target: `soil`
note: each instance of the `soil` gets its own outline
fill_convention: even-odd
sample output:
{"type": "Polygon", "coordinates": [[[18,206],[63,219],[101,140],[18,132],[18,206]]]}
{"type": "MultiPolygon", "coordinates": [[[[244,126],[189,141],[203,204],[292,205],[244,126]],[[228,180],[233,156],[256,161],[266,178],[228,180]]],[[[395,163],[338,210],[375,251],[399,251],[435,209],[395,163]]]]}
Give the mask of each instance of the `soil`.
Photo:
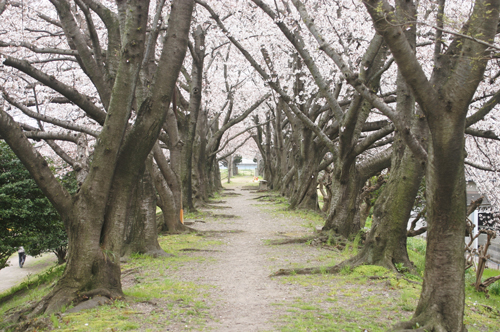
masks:
{"type": "Polygon", "coordinates": [[[319,255],[321,251],[319,248],[300,245],[271,246],[265,240],[280,239],[291,236],[295,237],[311,235],[313,231],[304,227],[304,221],[298,218],[286,218],[278,213],[270,213],[266,207],[270,203],[262,203],[254,199],[258,194],[241,185],[224,198],[225,204],[212,212],[216,215],[221,212],[234,214],[234,219],[219,218],[190,226],[202,231],[215,231],[213,235],[225,243],[216,247],[217,251],[197,254],[212,258],[202,263],[197,263],[185,269],[179,269],[175,274],[175,278],[213,286],[210,314],[215,319],[207,322],[206,329],[217,331],[273,331],[283,308],[274,304],[286,302],[302,296],[304,291],[283,283],[277,278],[269,277],[281,267],[289,267],[292,263],[314,263],[313,257],[319,255]],[[227,210],[228,205],[231,209],[227,210]]]}

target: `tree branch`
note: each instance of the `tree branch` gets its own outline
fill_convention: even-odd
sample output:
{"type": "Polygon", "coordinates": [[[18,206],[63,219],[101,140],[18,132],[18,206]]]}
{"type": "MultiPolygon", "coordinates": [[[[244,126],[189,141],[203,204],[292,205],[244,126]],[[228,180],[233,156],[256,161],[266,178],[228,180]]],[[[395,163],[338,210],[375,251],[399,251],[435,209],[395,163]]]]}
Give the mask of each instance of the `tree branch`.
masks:
{"type": "Polygon", "coordinates": [[[78,55],[78,51],[74,50],[70,50],[53,48],[43,48],[37,47],[37,46],[27,42],[8,42],[0,41],[0,47],[23,47],[28,49],[36,53],[54,54],[67,55],[76,56],[78,55]]]}

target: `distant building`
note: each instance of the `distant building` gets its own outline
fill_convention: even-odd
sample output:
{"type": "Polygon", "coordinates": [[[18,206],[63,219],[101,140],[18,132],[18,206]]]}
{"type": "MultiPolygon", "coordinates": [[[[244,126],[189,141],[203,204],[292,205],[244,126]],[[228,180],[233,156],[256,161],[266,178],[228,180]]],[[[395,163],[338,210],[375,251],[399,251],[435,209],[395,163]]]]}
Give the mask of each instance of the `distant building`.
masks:
{"type": "Polygon", "coordinates": [[[257,163],[255,162],[251,159],[246,158],[242,158],[242,162],[238,164],[237,165],[238,169],[241,170],[255,169],[257,167],[257,163]]]}
{"type": "MultiPolygon", "coordinates": [[[[482,196],[484,196],[482,203],[469,217],[476,227],[474,228],[474,232],[476,235],[479,229],[492,228],[495,221],[493,208],[486,195],[481,194],[473,181],[467,181],[467,206],[482,196]]],[[[492,242],[487,253],[490,255],[490,260],[497,264],[500,264],[500,236],[490,241],[492,242]]],[[[479,246],[483,246],[486,242],[487,235],[482,234],[474,241],[473,248],[477,249],[479,246]]]]}
{"type": "MultiPolygon", "coordinates": [[[[240,170],[246,170],[250,169],[252,170],[256,168],[258,164],[251,159],[243,157],[242,160],[242,162],[237,164],[236,167],[240,170]]],[[[220,165],[220,169],[226,169],[228,168],[221,163],[220,165]]]]}

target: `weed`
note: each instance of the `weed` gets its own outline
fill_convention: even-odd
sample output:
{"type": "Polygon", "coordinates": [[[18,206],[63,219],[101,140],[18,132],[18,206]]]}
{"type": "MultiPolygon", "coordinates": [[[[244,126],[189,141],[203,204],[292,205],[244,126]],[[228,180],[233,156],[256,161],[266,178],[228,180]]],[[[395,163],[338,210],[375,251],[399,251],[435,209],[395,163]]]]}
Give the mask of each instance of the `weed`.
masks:
{"type": "Polygon", "coordinates": [[[328,234],[327,245],[330,246],[335,246],[337,243],[335,236],[331,233],[328,234]]]}
{"type": "Polygon", "coordinates": [[[397,271],[401,273],[405,273],[408,272],[408,269],[405,265],[404,267],[404,263],[400,262],[401,263],[396,263],[394,264],[397,271]]]}
{"type": "Polygon", "coordinates": [[[500,281],[497,281],[491,285],[488,289],[489,289],[489,294],[491,295],[495,295],[500,296],[500,281]]]}
{"type": "Polygon", "coordinates": [[[343,267],[342,268],[339,273],[342,275],[348,275],[352,273],[352,270],[350,266],[348,265],[347,265],[343,267]]]}
{"type": "Polygon", "coordinates": [[[59,321],[57,317],[53,314],[51,314],[50,319],[52,323],[54,328],[59,328],[59,321]]]}

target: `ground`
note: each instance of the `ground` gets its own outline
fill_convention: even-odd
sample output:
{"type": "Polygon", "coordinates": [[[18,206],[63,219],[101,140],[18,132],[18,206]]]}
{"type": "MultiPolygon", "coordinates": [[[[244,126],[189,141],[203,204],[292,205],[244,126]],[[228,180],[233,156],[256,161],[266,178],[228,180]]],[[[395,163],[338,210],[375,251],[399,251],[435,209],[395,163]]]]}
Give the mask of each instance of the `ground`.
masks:
{"type": "MultiPolygon", "coordinates": [[[[39,319],[30,326],[40,332],[44,323],[47,330],[62,331],[198,331],[244,332],[265,331],[387,331],[396,322],[409,319],[415,309],[420,291],[420,279],[410,282],[380,267],[362,266],[353,271],[346,269],[337,275],[294,275],[283,277],[270,276],[281,268],[334,265],[355,254],[353,246],[337,249],[333,243],[328,247],[304,244],[271,245],[270,240],[296,238],[313,234],[323,221],[322,217],[300,211],[294,212],[287,211],[284,204],[276,204],[276,200],[255,199],[268,193],[257,193],[249,177],[235,177],[224,192],[202,211],[206,214],[189,216],[187,220],[199,233],[160,236],[159,241],[163,249],[176,256],[156,258],[136,254],[122,266],[122,279],[125,297],[107,305],[74,313],[76,308],[70,308],[62,314],[39,319]]],[[[466,300],[466,323],[470,331],[498,331],[500,301],[473,295],[466,300]]],[[[31,291],[26,306],[40,298],[50,289],[50,285],[31,291]]],[[[14,304],[0,304],[0,318],[14,310],[14,304]]],[[[13,271],[18,272],[22,270],[15,266],[13,271]]]]}

